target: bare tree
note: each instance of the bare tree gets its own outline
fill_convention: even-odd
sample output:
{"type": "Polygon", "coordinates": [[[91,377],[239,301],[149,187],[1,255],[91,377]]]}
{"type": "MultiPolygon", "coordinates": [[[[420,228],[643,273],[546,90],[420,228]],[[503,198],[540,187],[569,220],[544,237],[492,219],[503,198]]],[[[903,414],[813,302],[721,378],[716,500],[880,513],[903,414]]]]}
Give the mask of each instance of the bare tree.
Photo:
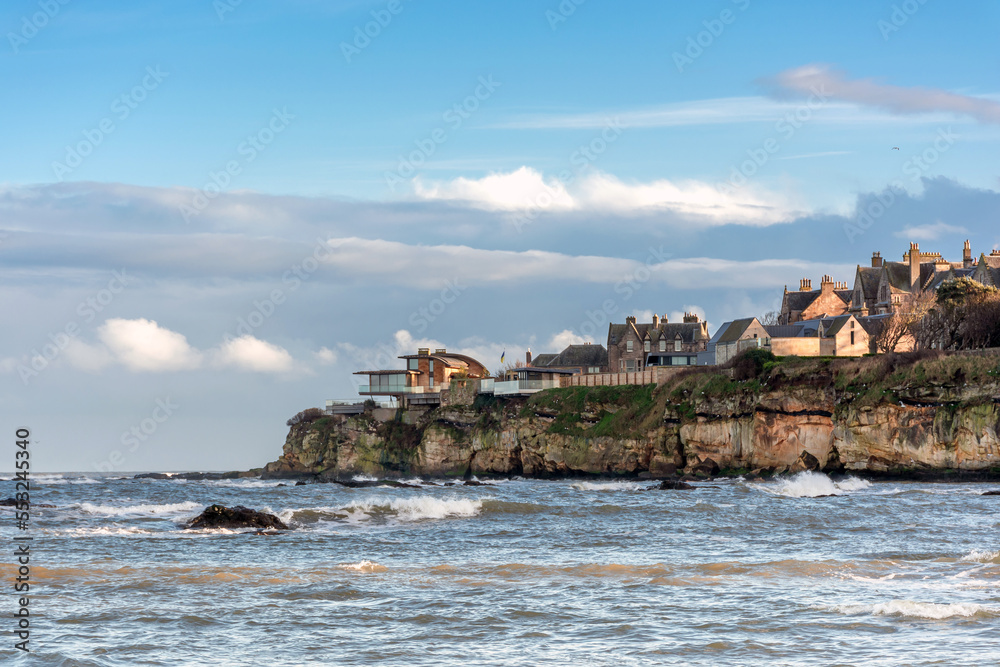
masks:
{"type": "Polygon", "coordinates": [[[505,377],[507,372],[519,368],[525,367],[525,362],[518,358],[517,360],[509,361],[501,365],[495,373],[495,378],[502,381],[505,377]]]}
{"type": "Polygon", "coordinates": [[[764,326],[768,326],[777,325],[780,323],[780,312],[772,310],[765,313],[759,318],[759,322],[764,326]]]}
{"type": "Polygon", "coordinates": [[[907,336],[916,341],[920,332],[920,324],[937,303],[934,293],[928,292],[904,298],[896,307],[893,313],[882,321],[881,328],[875,337],[876,347],[879,352],[884,353],[896,351],[897,347],[907,336]]]}

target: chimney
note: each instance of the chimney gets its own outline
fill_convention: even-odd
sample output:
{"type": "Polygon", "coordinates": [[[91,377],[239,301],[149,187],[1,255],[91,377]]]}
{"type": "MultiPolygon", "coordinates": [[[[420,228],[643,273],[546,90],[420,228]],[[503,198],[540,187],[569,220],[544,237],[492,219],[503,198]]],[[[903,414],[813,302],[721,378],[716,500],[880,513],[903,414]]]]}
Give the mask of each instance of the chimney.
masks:
{"type": "Polygon", "coordinates": [[[626,324],[635,324],[636,320],[635,316],[627,316],[626,319],[626,324]]]}
{"type": "Polygon", "coordinates": [[[658,328],[659,324],[659,318],[657,314],[653,314],[652,319],[652,324],[653,328],[658,328]]]}
{"type": "Polygon", "coordinates": [[[697,314],[685,312],[683,320],[684,323],[699,323],[699,318],[697,314]]]}
{"type": "Polygon", "coordinates": [[[799,291],[811,291],[811,279],[805,278],[800,279],[800,286],[799,291]]]}
{"type": "Polygon", "coordinates": [[[439,348],[435,349],[435,354],[446,354],[447,352],[446,348],[439,348]]]}
{"type": "Polygon", "coordinates": [[[910,272],[910,293],[916,295],[919,290],[920,266],[920,254],[918,244],[911,242],[908,257],[910,272]]]}
{"type": "Polygon", "coordinates": [[[883,260],[881,257],[880,252],[875,251],[873,254],[871,264],[872,268],[880,268],[883,264],[883,260]]]}
{"type": "Polygon", "coordinates": [[[430,353],[430,349],[428,348],[418,348],[418,355],[429,355],[430,353]]]}
{"type": "Polygon", "coordinates": [[[526,352],[526,365],[530,367],[531,365],[532,357],[531,352],[529,347],[526,352]]]}
{"type": "Polygon", "coordinates": [[[964,244],[963,253],[963,268],[971,268],[972,264],[973,264],[971,246],[970,241],[966,240],[964,244]]]}
{"type": "Polygon", "coordinates": [[[661,318],[661,325],[664,325],[668,323],[668,319],[667,314],[664,314],[661,318]]]}

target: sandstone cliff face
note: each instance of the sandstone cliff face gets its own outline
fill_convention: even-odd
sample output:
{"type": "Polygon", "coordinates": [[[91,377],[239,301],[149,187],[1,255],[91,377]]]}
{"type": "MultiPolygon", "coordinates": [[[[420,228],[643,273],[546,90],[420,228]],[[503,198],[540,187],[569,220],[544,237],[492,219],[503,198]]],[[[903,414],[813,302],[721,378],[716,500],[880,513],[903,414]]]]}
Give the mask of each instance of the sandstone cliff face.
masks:
{"type": "Polygon", "coordinates": [[[426,413],[411,427],[400,422],[378,423],[369,416],[328,418],[291,427],[281,458],[266,467],[267,476],[313,474],[338,479],[362,473],[379,476],[417,474],[439,476],[488,473],[545,477],[586,474],[667,476],[675,472],[714,468],[796,470],[796,465],[828,470],[887,472],[954,469],[983,470],[1000,467],[1000,386],[971,387],[940,387],[900,392],[909,403],[853,404],[831,388],[795,388],[702,400],[686,411],[673,402],[666,402],[654,428],[624,436],[592,435],[587,432],[607,406],[589,406],[571,417],[582,425],[573,433],[557,432],[554,415],[514,405],[514,409],[478,411],[471,406],[446,406],[426,413]]]}

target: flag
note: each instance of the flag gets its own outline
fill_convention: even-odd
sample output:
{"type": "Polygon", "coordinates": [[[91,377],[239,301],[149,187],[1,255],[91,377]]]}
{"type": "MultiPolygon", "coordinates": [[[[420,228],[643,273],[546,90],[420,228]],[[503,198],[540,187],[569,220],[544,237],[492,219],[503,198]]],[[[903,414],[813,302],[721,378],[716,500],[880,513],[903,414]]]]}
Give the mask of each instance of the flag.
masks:
{"type": "Polygon", "coordinates": [[[500,361],[501,364],[504,363],[505,357],[505,350],[504,350],[501,356],[500,361]]]}

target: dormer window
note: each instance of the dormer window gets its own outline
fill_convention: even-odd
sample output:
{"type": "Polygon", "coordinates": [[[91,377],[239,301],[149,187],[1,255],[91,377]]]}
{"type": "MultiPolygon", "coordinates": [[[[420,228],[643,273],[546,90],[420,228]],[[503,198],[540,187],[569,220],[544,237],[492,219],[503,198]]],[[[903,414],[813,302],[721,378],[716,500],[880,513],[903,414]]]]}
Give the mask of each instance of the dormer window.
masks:
{"type": "Polygon", "coordinates": [[[644,341],[644,352],[650,352],[651,348],[651,345],[649,340],[645,340],[647,341],[644,341]]]}
{"type": "Polygon", "coordinates": [[[683,342],[679,339],[678,339],[674,341],[674,351],[678,352],[681,351],[682,343],[683,342]]]}
{"type": "Polygon", "coordinates": [[[666,344],[665,340],[660,340],[659,343],[659,351],[661,352],[665,352],[666,350],[666,344]]]}

